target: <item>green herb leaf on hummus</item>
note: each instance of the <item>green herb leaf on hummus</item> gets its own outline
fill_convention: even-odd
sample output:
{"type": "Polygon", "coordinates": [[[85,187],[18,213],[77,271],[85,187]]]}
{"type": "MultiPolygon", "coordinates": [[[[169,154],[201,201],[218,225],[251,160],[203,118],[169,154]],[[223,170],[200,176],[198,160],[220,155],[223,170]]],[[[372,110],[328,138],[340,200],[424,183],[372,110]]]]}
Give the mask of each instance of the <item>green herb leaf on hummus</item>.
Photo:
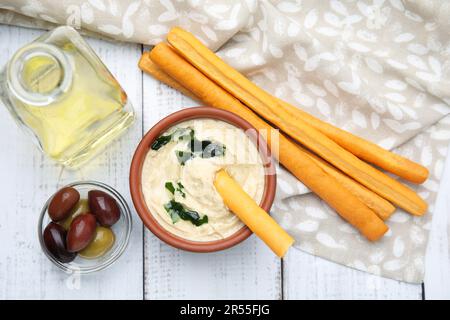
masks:
{"type": "Polygon", "coordinates": [[[167,144],[172,141],[180,141],[189,140],[193,139],[194,135],[194,130],[191,128],[177,128],[173,133],[169,134],[164,134],[160,136],[152,143],[151,148],[153,150],[158,150],[163,146],[167,144]]]}
{"type": "Polygon", "coordinates": [[[195,138],[194,138],[190,140],[188,146],[192,153],[200,155],[202,154],[204,149],[213,142],[206,140],[201,141],[195,138]]]}
{"type": "Polygon", "coordinates": [[[205,223],[208,223],[208,216],[206,215],[204,215],[201,219],[199,215],[196,211],[189,210],[185,210],[183,214],[184,214],[184,218],[183,216],[179,216],[184,220],[188,220],[192,222],[195,226],[200,226],[205,223]]]}
{"type": "Polygon", "coordinates": [[[172,139],[171,135],[161,135],[152,143],[151,148],[153,150],[158,150],[163,146],[170,142],[172,139]]]}
{"type": "Polygon", "coordinates": [[[209,158],[219,156],[224,156],[225,154],[226,146],[222,144],[218,143],[210,143],[204,148],[201,157],[204,158],[209,158]]]}
{"type": "Polygon", "coordinates": [[[189,141],[188,147],[194,156],[199,156],[202,158],[210,158],[218,156],[224,156],[225,154],[226,146],[220,143],[215,142],[208,140],[199,140],[194,138],[189,141]]]}
{"type": "Polygon", "coordinates": [[[200,226],[205,223],[208,223],[208,218],[207,214],[202,217],[195,211],[187,209],[180,203],[174,200],[172,200],[164,205],[165,210],[167,211],[171,218],[173,223],[176,223],[181,218],[182,220],[189,221],[196,226],[200,226]]]}
{"type": "Polygon", "coordinates": [[[176,202],[173,200],[171,200],[171,201],[165,204],[164,203],[164,208],[166,211],[170,216],[172,220],[173,225],[174,224],[180,220],[180,218],[179,211],[184,209],[180,203],[176,202]]]}
{"type": "Polygon", "coordinates": [[[179,182],[177,183],[178,187],[176,189],[177,193],[178,191],[182,197],[185,198],[186,196],[184,189],[184,186],[180,183],[182,182],[179,182]]]}
{"type": "Polygon", "coordinates": [[[167,181],[165,184],[165,189],[169,191],[172,195],[175,195],[175,193],[178,193],[182,196],[181,197],[185,198],[186,196],[184,189],[184,186],[180,183],[182,182],[177,182],[176,187],[175,187],[173,182],[167,181]]]}
{"type": "Polygon", "coordinates": [[[172,135],[172,139],[175,141],[187,141],[193,139],[194,135],[194,130],[191,128],[178,128],[172,135]]]}
{"type": "Polygon", "coordinates": [[[189,160],[196,156],[200,156],[202,158],[210,158],[218,156],[224,156],[226,148],[226,146],[220,143],[215,142],[208,140],[199,140],[195,138],[195,131],[191,128],[177,128],[173,133],[169,134],[164,134],[160,136],[152,143],[151,148],[153,150],[158,150],[165,145],[172,141],[188,141],[188,149],[191,151],[176,151],[177,158],[182,166],[189,160]]]}
{"type": "Polygon", "coordinates": [[[165,187],[173,196],[175,192],[175,187],[174,187],[172,182],[167,182],[165,183],[165,187]]]}
{"type": "Polygon", "coordinates": [[[188,151],[184,151],[176,150],[175,153],[179,162],[181,165],[185,165],[185,163],[189,160],[194,157],[194,154],[188,151]]]}

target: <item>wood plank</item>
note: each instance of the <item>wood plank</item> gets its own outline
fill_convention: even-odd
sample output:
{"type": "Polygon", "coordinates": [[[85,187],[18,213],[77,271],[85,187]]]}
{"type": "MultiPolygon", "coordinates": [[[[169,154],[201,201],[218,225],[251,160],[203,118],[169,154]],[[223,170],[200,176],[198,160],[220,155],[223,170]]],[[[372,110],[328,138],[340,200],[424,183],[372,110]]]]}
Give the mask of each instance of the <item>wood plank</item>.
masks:
{"type": "MultiPolygon", "coordinates": [[[[145,236],[145,299],[281,299],[281,274],[280,261],[260,240],[253,236],[234,248],[220,252],[208,254],[199,254],[186,252],[175,249],[163,243],[147,230],[145,236]]],[[[192,101],[148,76],[144,74],[144,106],[143,113],[145,130],[147,130],[161,118],[183,107],[198,105],[192,101]]]]}
{"type": "Polygon", "coordinates": [[[425,299],[450,299],[450,218],[449,214],[450,210],[450,199],[449,195],[450,185],[450,153],[447,155],[445,168],[441,182],[440,188],[435,207],[426,259],[425,266],[425,278],[424,283],[425,291],[424,293],[425,299]]]}
{"type": "MultiPolygon", "coordinates": [[[[124,44],[88,39],[94,49],[123,85],[135,107],[138,118],[133,128],[110,146],[100,156],[77,171],[69,171],[43,157],[25,135],[21,134],[4,107],[0,108],[0,126],[2,130],[0,137],[0,144],[8,155],[0,157],[1,175],[0,191],[4,204],[0,228],[0,299],[141,299],[143,295],[142,225],[133,209],[134,225],[129,247],[123,256],[109,269],[81,278],[64,274],[50,263],[40,249],[36,232],[38,216],[44,202],[52,193],[64,184],[78,180],[91,179],[101,181],[111,185],[124,195],[131,206],[128,185],[128,175],[130,159],[142,133],[141,102],[141,74],[136,66],[141,50],[141,45],[124,44]]],[[[0,26],[0,36],[2,47],[0,54],[0,61],[5,62],[18,48],[32,40],[43,31],[4,26],[0,26]]]]}
{"type": "Polygon", "coordinates": [[[306,253],[299,250],[290,250],[284,262],[284,295],[285,299],[421,299],[422,292],[421,285],[409,284],[384,278],[346,267],[306,253]]]}

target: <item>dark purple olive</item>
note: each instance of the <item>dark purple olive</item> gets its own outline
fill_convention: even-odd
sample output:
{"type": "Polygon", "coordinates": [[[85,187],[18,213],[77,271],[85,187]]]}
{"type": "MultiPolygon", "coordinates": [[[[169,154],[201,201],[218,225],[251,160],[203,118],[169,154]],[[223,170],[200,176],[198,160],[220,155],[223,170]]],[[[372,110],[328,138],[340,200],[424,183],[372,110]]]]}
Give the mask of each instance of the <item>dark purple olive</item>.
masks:
{"type": "Polygon", "coordinates": [[[80,198],[79,192],[75,189],[71,187],[65,187],[60,190],[55,194],[50,203],[48,207],[48,213],[50,217],[53,221],[59,221],[63,220],[69,216],[72,208],[76,205],[80,198]]]}
{"type": "Polygon", "coordinates": [[[116,201],[113,197],[106,193],[102,191],[98,190],[92,190],[88,192],[88,198],[89,206],[91,211],[96,217],[98,221],[102,226],[109,227],[115,224],[119,220],[120,216],[120,209],[116,201]]]}
{"type": "Polygon", "coordinates": [[[44,242],[45,246],[50,253],[59,261],[64,263],[68,263],[74,260],[77,254],[75,253],[68,252],[66,246],[66,232],[64,228],[60,225],[51,221],[44,230],[43,235],[44,242]]]}
{"type": "Polygon", "coordinates": [[[82,214],[74,218],[69,229],[67,233],[67,250],[70,252],[77,252],[82,250],[89,245],[89,244],[93,239],[95,235],[96,225],[96,220],[95,216],[89,213],[85,213],[87,214],[82,214]]]}

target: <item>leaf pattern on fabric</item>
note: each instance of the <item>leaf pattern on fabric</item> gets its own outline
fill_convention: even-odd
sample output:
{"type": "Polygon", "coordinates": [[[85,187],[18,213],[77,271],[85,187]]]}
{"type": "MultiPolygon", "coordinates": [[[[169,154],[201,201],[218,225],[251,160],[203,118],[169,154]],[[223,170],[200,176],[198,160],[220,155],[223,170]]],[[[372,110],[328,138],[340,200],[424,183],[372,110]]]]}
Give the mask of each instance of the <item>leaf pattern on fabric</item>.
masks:
{"type": "MultiPolygon", "coordinates": [[[[171,27],[177,25],[189,30],[212,49],[231,65],[246,74],[260,86],[316,116],[422,163],[430,169],[430,179],[421,186],[412,186],[433,207],[436,197],[450,139],[450,63],[448,57],[450,50],[450,5],[448,1],[354,0],[340,1],[242,0],[123,0],[68,0],[64,1],[36,0],[4,0],[0,6],[0,23],[26,25],[41,28],[51,28],[56,24],[69,24],[88,34],[151,45],[161,42],[171,27]]],[[[278,188],[272,215],[297,239],[296,246],[305,251],[368,272],[410,282],[421,282],[423,278],[423,262],[433,210],[421,218],[415,218],[398,209],[388,222],[390,230],[382,240],[376,243],[370,243],[284,169],[278,167],[278,188]]]]}

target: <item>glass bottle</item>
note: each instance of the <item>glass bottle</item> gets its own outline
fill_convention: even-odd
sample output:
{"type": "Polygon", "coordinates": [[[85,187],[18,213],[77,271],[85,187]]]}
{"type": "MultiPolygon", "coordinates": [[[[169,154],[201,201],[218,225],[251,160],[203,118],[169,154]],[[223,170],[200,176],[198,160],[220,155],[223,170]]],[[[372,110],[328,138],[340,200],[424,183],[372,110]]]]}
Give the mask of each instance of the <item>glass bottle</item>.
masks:
{"type": "Polygon", "coordinates": [[[18,50],[0,73],[0,97],[18,124],[30,134],[43,152],[56,161],[70,167],[77,167],[89,159],[132,124],[134,119],[133,109],[123,89],[94,52],[74,28],[63,26],[44,34],[31,43],[18,50]]]}

